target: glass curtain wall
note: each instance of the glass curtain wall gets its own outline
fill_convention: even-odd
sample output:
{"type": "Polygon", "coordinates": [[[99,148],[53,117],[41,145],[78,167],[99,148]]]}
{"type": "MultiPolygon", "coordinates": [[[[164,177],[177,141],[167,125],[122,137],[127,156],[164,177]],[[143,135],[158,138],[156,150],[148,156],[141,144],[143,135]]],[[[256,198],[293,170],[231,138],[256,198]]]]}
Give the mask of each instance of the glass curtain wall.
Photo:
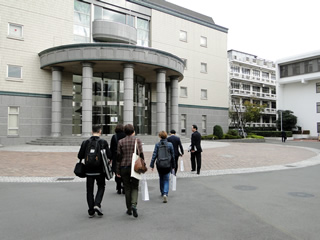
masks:
{"type": "MultiPolygon", "coordinates": [[[[123,98],[124,92],[123,77],[123,73],[95,73],[93,79],[92,94],[93,98],[92,103],[92,125],[97,124],[102,126],[103,135],[110,134],[114,134],[114,129],[118,123],[123,123],[123,98]]],[[[136,134],[151,134],[151,125],[150,98],[151,93],[149,84],[144,84],[144,79],[138,76],[134,76],[134,123],[136,134]]],[[[73,75],[73,135],[80,135],[82,132],[82,76],[73,75]]]]}

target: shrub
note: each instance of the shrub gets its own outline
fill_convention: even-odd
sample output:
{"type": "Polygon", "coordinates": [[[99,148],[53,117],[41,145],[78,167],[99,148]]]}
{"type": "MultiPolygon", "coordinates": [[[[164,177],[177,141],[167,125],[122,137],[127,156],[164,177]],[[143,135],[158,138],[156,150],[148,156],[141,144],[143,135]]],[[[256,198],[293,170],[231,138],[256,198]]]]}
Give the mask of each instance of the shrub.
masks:
{"type": "Polygon", "coordinates": [[[227,133],[228,134],[224,134],[223,137],[225,139],[238,139],[242,138],[242,137],[238,135],[234,135],[227,133]]]}
{"type": "Polygon", "coordinates": [[[227,134],[234,136],[239,136],[238,131],[234,129],[230,129],[227,134]]]}
{"type": "Polygon", "coordinates": [[[252,134],[248,134],[247,138],[261,139],[265,139],[263,138],[265,137],[254,134],[250,133],[252,134]]]}
{"type": "Polygon", "coordinates": [[[216,135],[218,139],[222,139],[223,137],[223,131],[221,126],[217,125],[215,125],[213,131],[213,135],[216,135]]]}
{"type": "Polygon", "coordinates": [[[211,135],[205,135],[201,136],[201,139],[204,140],[211,140],[218,137],[214,136],[216,135],[209,134],[211,135]]]}

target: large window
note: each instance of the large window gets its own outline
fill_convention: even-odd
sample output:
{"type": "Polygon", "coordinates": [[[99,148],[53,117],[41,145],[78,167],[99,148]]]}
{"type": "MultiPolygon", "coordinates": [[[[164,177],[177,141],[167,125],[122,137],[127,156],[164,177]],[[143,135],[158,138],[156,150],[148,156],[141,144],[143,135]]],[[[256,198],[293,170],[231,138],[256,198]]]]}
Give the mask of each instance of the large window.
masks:
{"type": "Polygon", "coordinates": [[[90,36],[91,38],[90,31],[90,27],[91,23],[90,16],[90,4],[89,4],[75,0],[74,3],[74,42],[90,42],[90,36]]]}
{"type": "Polygon", "coordinates": [[[240,89],[240,83],[236,82],[231,82],[231,87],[234,89],[240,89]]]}
{"type": "Polygon", "coordinates": [[[287,77],[288,75],[288,66],[286,65],[284,66],[280,66],[280,77],[287,77]]]}
{"type": "Polygon", "coordinates": [[[249,84],[242,84],[243,90],[250,91],[251,89],[249,84]]]}
{"type": "Polygon", "coordinates": [[[260,71],[258,70],[253,69],[253,76],[260,77],[260,71]]]}
{"type": "Polygon", "coordinates": [[[20,80],[22,79],[22,68],[21,66],[11,65],[7,65],[7,78],[11,79],[15,79],[20,80]]]}
{"type": "Polygon", "coordinates": [[[313,71],[313,66],[312,61],[306,61],[305,64],[305,73],[312,73],[313,71]]]}
{"type": "Polygon", "coordinates": [[[242,73],[245,74],[250,75],[250,69],[246,68],[242,68],[242,73]]]}
{"type": "Polygon", "coordinates": [[[23,39],[23,26],[18,24],[10,23],[8,25],[8,37],[13,38],[19,39],[23,39]]]}
{"type": "Polygon", "coordinates": [[[320,102],[315,103],[317,104],[317,113],[320,113],[320,102]]]}
{"type": "Polygon", "coordinates": [[[267,72],[262,72],[262,77],[268,79],[269,79],[269,73],[267,72]]]}
{"type": "Polygon", "coordinates": [[[232,65],[231,68],[231,72],[240,73],[240,68],[241,67],[237,66],[232,65]]]}
{"type": "Polygon", "coordinates": [[[292,71],[293,75],[299,75],[300,73],[300,63],[295,63],[297,64],[293,64],[292,67],[292,71]]]}
{"type": "Polygon", "coordinates": [[[19,107],[13,106],[9,107],[8,108],[8,127],[7,132],[8,130],[8,136],[17,136],[19,133],[19,107]]]}
{"type": "Polygon", "coordinates": [[[149,47],[149,21],[144,19],[138,18],[137,21],[137,45],[147,47],[149,47]]]}
{"type": "Polygon", "coordinates": [[[320,82],[318,83],[316,83],[316,93],[320,93],[320,82]]]}

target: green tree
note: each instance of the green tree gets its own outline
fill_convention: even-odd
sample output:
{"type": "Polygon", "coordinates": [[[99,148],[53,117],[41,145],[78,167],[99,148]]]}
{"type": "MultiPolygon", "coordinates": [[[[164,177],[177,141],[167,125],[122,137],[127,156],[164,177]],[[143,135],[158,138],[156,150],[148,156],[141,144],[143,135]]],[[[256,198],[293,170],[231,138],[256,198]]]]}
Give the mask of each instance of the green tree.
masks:
{"type": "Polygon", "coordinates": [[[293,116],[293,112],[289,110],[285,110],[283,111],[278,110],[277,112],[278,114],[278,120],[276,121],[277,127],[277,128],[281,130],[281,111],[282,113],[282,130],[286,131],[290,131],[294,128],[296,127],[297,122],[297,118],[294,114],[293,116]]]}
{"type": "Polygon", "coordinates": [[[223,137],[223,130],[221,126],[219,125],[215,125],[213,130],[213,134],[219,138],[220,139],[224,138],[223,137]]]}
{"type": "Polygon", "coordinates": [[[244,122],[247,123],[257,122],[260,120],[261,112],[263,112],[266,107],[266,105],[262,105],[249,102],[250,101],[245,101],[245,103],[243,104],[245,108],[244,117],[244,122]]]}

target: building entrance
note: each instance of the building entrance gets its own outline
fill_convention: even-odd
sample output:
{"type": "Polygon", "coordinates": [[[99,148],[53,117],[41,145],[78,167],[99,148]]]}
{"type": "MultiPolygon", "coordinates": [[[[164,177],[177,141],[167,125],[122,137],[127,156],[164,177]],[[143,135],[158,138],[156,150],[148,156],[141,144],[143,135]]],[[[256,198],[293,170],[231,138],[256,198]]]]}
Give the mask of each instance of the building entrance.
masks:
{"type": "MultiPolygon", "coordinates": [[[[123,73],[94,73],[92,89],[92,125],[101,125],[102,129],[103,135],[114,134],[114,129],[118,123],[123,123],[123,98],[124,90],[123,73]]],[[[137,134],[151,134],[151,120],[150,118],[151,114],[150,107],[151,93],[149,84],[145,84],[144,78],[138,76],[134,76],[134,94],[133,92],[134,100],[134,121],[133,123],[137,134]]],[[[82,76],[74,75],[73,80],[73,135],[81,135],[82,131],[82,76]]]]}

